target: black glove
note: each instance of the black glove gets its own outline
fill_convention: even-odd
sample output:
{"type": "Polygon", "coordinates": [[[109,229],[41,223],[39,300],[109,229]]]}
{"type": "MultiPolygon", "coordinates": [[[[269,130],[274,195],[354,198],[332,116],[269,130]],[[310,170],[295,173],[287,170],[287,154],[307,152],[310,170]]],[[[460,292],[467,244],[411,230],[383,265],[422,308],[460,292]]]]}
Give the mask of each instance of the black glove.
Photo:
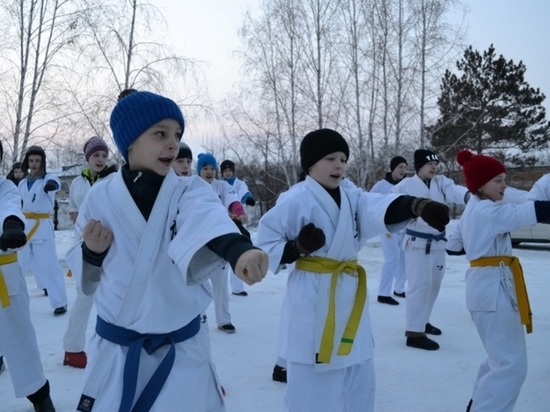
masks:
{"type": "Polygon", "coordinates": [[[255,206],[256,201],[252,197],[248,197],[247,199],[246,197],[245,203],[246,205],[251,206],[255,206]]]}
{"type": "Polygon", "coordinates": [[[425,198],[416,198],[412,204],[412,211],[416,216],[420,216],[424,221],[434,228],[441,232],[445,231],[445,226],[450,222],[449,213],[449,209],[447,205],[425,198]]]}
{"type": "Polygon", "coordinates": [[[56,190],[58,186],[57,187],[57,183],[53,180],[48,180],[45,185],[43,189],[45,193],[48,193],[50,191],[56,190]]]}
{"type": "Polygon", "coordinates": [[[304,255],[308,255],[319,249],[325,245],[326,238],[324,233],[322,229],[315,227],[314,223],[309,223],[302,228],[298,236],[298,239],[295,240],[294,245],[298,252],[304,255]]]}
{"type": "Polygon", "coordinates": [[[3,227],[3,232],[0,238],[0,248],[2,251],[6,251],[9,249],[14,249],[19,248],[25,245],[27,241],[26,236],[23,229],[23,225],[20,221],[12,220],[5,220],[3,227]]]}

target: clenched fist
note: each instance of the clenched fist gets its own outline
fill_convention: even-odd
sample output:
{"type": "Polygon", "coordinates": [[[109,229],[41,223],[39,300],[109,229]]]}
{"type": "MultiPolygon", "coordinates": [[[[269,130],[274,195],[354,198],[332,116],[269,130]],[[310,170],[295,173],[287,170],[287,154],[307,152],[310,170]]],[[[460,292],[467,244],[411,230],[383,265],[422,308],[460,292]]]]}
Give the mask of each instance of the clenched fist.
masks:
{"type": "Polygon", "coordinates": [[[113,235],[110,229],[102,225],[99,221],[91,219],[85,226],[82,234],[84,242],[89,251],[99,255],[106,251],[109,247],[113,239],[113,235]]]}

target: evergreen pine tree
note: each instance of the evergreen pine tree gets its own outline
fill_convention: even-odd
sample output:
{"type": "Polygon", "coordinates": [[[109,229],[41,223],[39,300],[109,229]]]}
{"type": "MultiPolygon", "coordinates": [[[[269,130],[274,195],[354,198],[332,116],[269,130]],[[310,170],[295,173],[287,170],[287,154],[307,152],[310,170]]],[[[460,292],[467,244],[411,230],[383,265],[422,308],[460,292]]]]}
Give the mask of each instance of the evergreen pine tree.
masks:
{"type": "Polygon", "coordinates": [[[482,55],[471,46],[466,49],[462,59],[457,62],[457,69],[463,73],[459,76],[447,70],[442,80],[440,96],[438,100],[440,115],[435,125],[428,126],[427,130],[432,146],[448,160],[454,159],[457,152],[463,148],[468,148],[479,153],[483,152],[499,156],[509,164],[520,166],[532,165],[536,159],[536,150],[546,147],[550,138],[550,126],[546,118],[545,108],[541,104],[545,98],[545,94],[529,86],[524,77],[527,67],[520,61],[517,65],[511,60],[507,61],[502,55],[496,57],[493,44],[482,55]]]}

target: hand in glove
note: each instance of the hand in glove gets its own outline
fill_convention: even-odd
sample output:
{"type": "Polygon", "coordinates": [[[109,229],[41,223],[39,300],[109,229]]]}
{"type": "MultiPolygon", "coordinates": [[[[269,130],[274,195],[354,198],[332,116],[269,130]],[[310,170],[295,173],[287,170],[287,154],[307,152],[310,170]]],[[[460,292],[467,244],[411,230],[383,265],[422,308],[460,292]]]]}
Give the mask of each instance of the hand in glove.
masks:
{"type": "Polygon", "coordinates": [[[412,204],[412,211],[416,216],[420,216],[424,221],[434,228],[441,232],[445,231],[445,226],[450,222],[449,213],[449,209],[447,205],[428,199],[419,197],[414,200],[412,204]]]}
{"type": "Polygon", "coordinates": [[[324,233],[322,229],[315,227],[314,223],[309,223],[302,228],[298,236],[298,239],[295,240],[294,245],[297,251],[302,255],[308,255],[319,249],[325,245],[326,238],[324,233]]]}
{"type": "Polygon", "coordinates": [[[48,193],[49,191],[53,191],[57,189],[57,183],[53,180],[48,180],[45,185],[43,189],[45,193],[48,193]]]}
{"type": "Polygon", "coordinates": [[[0,248],[2,251],[6,251],[9,249],[16,249],[21,247],[25,245],[27,241],[26,236],[23,230],[23,226],[20,221],[10,220],[5,220],[3,227],[3,232],[0,238],[0,248]]]}
{"type": "Polygon", "coordinates": [[[251,197],[247,197],[245,201],[245,204],[249,206],[255,206],[256,201],[251,197]]]}

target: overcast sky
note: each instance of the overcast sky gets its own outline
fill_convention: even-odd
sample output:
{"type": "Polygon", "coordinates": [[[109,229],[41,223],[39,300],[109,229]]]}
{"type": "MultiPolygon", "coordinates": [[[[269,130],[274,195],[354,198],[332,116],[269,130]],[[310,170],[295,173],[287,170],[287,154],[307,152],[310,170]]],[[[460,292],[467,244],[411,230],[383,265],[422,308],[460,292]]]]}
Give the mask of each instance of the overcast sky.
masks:
{"type": "MultiPolygon", "coordinates": [[[[211,95],[217,99],[223,98],[239,78],[239,62],[231,55],[239,46],[237,31],[241,25],[243,13],[248,9],[258,10],[259,0],[150,0],[163,11],[168,21],[170,33],[167,35],[185,56],[201,60],[209,64],[206,71],[211,95]]],[[[550,31],[548,27],[550,19],[550,0],[470,0],[465,2],[469,9],[465,22],[468,28],[467,41],[480,51],[486,50],[492,42],[495,46],[497,54],[503,54],[506,59],[512,59],[516,62],[522,60],[527,68],[526,78],[532,87],[539,88],[547,97],[545,104],[547,111],[550,107],[550,77],[548,73],[550,54],[550,31]]],[[[456,15],[456,21],[460,23],[460,16],[456,15]]]]}

